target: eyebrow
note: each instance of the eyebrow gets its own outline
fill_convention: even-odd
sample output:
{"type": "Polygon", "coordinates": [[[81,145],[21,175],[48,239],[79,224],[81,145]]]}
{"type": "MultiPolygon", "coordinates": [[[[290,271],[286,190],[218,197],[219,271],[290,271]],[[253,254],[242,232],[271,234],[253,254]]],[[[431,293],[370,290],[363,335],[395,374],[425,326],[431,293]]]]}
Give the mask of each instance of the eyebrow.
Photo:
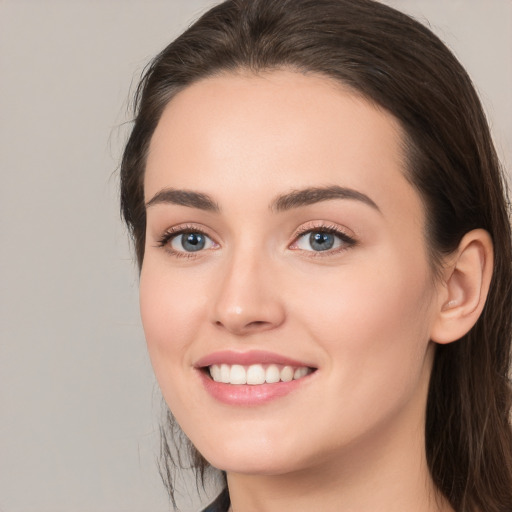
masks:
{"type": "Polygon", "coordinates": [[[271,204],[271,209],[280,212],[333,199],[347,199],[359,201],[367,205],[380,212],[380,210],[376,203],[369,197],[363,193],[353,189],[335,185],[323,187],[312,187],[299,190],[295,190],[289,193],[277,197],[271,204]]]}
{"type": "Polygon", "coordinates": [[[156,193],[146,204],[146,209],[157,204],[172,204],[184,206],[212,212],[220,212],[220,209],[218,205],[211,197],[206,194],[189,190],[182,190],[170,188],[165,188],[156,193]]]}
{"type": "MultiPolygon", "coordinates": [[[[270,209],[276,212],[283,212],[292,209],[310,205],[324,201],[335,199],[346,199],[359,201],[367,205],[380,212],[379,208],[373,200],[362,192],[349,188],[334,185],[323,187],[311,187],[293,191],[279,196],[271,202],[270,209]]],[[[190,190],[184,190],[169,188],[165,188],[155,194],[146,204],[146,209],[157,204],[172,204],[184,206],[217,213],[221,210],[218,204],[207,194],[190,190]]]]}

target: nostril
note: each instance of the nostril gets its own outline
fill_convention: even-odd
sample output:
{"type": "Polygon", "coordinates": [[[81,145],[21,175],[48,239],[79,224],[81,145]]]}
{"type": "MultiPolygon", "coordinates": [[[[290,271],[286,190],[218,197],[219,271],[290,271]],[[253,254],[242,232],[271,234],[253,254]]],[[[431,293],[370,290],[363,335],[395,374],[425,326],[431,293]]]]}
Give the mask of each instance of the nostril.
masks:
{"type": "MultiPolygon", "coordinates": [[[[253,321],[248,323],[243,326],[245,328],[256,328],[267,325],[270,322],[262,321],[253,321]]],[[[214,322],[216,326],[223,327],[224,325],[223,321],[218,320],[214,322]]]]}
{"type": "Polygon", "coordinates": [[[254,321],[249,323],[248,323],[246,327],[249,328],[253,327],[256,328],[267,325],[270,322],[262,321],[254,321]]]}

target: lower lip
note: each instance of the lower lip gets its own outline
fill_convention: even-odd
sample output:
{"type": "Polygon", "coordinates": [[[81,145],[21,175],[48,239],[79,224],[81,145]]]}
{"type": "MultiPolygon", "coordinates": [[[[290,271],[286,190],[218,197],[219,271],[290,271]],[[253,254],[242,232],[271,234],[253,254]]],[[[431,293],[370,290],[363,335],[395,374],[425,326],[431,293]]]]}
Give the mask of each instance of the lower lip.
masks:
{"type": "Polygon", "coordinates": [[[287,395],[301,386],[312,374],[302,378],[288,382],[281,382],[269,384],[253,385],[236,385],[217,382],[212,379],[202,370],[198,370],[204,386],[208,393],[214,398],[220,402],[230,405],[247,406],[255,406],[264,404],[287,395]]]}

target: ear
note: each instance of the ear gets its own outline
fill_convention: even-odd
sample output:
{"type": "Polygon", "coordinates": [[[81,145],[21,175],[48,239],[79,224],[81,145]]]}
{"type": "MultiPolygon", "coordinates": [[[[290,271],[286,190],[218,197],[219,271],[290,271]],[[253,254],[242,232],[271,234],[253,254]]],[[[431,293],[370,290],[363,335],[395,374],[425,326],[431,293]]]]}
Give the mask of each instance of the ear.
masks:
{"type": "Polygon", "coordinates": [[[484,307],[489,288],[493,270],[493,246],[491,238],[488,232],[482,229],[477,229],[467,233],[462,239],[457,250],[447,258],[447,262],[443,271],[443,281],[442,286],[439,290],[436,315],[431,332],[431,340],[441,344],[446,344],[458,340],[472,328],[478,319],[484,307]]]}

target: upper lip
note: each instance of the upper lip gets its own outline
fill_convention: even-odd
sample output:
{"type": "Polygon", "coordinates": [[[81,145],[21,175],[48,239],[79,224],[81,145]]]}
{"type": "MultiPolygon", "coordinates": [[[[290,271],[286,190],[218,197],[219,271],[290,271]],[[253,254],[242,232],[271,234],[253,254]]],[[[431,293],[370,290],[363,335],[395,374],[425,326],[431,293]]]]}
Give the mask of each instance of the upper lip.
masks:
{"type": "Polygon", "coordinates": [[[282,355],[266,351],[254,350],[244,352],[240,352],[229,350],[224,350],[211,353],[199,359],[194,365],[197,368],[207,367],[216,364],[221,364],[249,366],[255,364],[275,364],[296,367],[313,367],[307,363],[298,361],[282,355]]]}

